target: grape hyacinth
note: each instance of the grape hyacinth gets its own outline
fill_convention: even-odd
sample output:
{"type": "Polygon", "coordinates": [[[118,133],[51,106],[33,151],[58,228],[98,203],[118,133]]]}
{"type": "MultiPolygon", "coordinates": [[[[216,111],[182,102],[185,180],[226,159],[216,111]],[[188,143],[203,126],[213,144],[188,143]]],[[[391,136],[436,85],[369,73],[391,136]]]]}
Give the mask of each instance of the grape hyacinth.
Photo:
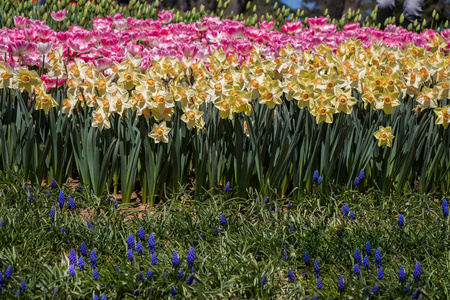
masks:
{"type": "Polygon", "coordinates": [[[94,295],[92,299],[93,300],[99,300],[100,299],[98,295],[94,295]]]}
{"type": "Polygon", "coordinates": [[[420,288],[417,288],[413,294],[412,298],[415,299],[419,299],[421,291],[420,292],[420,288]]]}
{"type": "Polygon", "coordinates": [[[156,252],[153,252],[151,260],[151,264],[153,265],[157,265],[157,256],[156,252]]]}
{"type": "Polygon", "coordinates": [[[5,273],[5,279],[7,279],[11,278],[12,274],[12,267],[13,266],[9,265],[6,270],[5,273]]]}
{"type": "Polygon", "coordinates": [[[136,250],[138,254],[138,255],[142,255],[143,253],[143,247],[141,241],[138,241],[137,245],[136,246],[136,250]]]}
{"type": "Polygon", "coordinates": [[[319,299],[317,295],[317,293],[314,293],[312,297],[312,300],[318,300],[319,299]]]}
{"type": "Polygon", "coordinates": [[[134,259],[133,253],[132,249],[128,249],[127,255],[127,259],[131,261],[134,259]]]}
{"type": "Polygon", "coordinates": [[[270,202],[270,198],[268,196],[264,201],[265,206],[266,205],[270,202]]]}
{"type": "Polygon", "coordinates": [[[77,260],[77,258],[76,253],[74,249],[71,249],[70,253],[69,254],[69,260],[71,264],[76,264],[77,260]]]}
{"type": "Polygon", "coordinates": [[[319,175],[318,170],[315,170],[313,174],[313,178],[312,178],[315,183],[316,181],[316,184],[319,177],[319,175]]]}
{"type": "Polygon", "coordinates": [[[361,169],[358,176],[358,177],[361,182],[364,178],[365,174],[364,169],[361,169]]]}
{"type": "Polygon", "coordinates": [[[145,232],[143,227],[140,227],[139,229],[138,236],[141,241],[145,241],[145,232]]]}
{"type": "Polygon", "coordinates": [[[178,277],[181,279],[184,275],[184,273],[183,268],[181,268],[178,274],[178,277]]]}
{"type": "Polygon", "coordinates": [[[179,260],[178,255],[176,251],[173,252],[172,264],[175,269],[177,269],[179,266],[179,260]]]}
{"type": "Polygon", "coordinates": [[[129,234],[127,241],[128,248],[134,250],[135,248],[135,242],[133,234],[129,234]]]}
{"type": "Polygon", "coordinates": [[[398,219],[398,224],[399,228],[402,228],[404,224],[404,220],[405,222],[403,214],[401,214],[398,219]]]}
{"type": "Polygon", "coordinates": [[[323,288],[323,285],[321,277],[318,277],[316,285],[316,287],[319,291],[320,290],[323,288]]]}
{"type": "Polygon", "coordinates": [[[195,277],[193,273],[191,273],[186,280],[186,284],[191,285],[193,284],[195,277]]]}
{"type": "Polygon", "coordinates": [[[192,248],[191,246],[187,255],[187,263],[188,267],[192,267],[194,263],[195,259],[195,254],[193,246],[192,248]]]}
{"type": "Polygon", "coordinates": [[[372,251],[372,250],[369,240],[367,243],[366,241],[365,249],[364,249],[367,255],[370,255],[372,251]]]}
{"type": "Polygon", "coordinates": [[[360,269],[358,264],[355,264],[354,267],[354,273],[355,275],[359,275],[360,273],[360,269]]]}
{"type": "Polygon", "coordinates": [[[421,266],[420,262],[416,262],[416,263],[413,274],[415,282],[419,282],[421,274],[421,266]]]}
{"type": "Polygon", "coordinates": [[[177,294],[177,292],[174,286],[171,286],[171,290],[170,293],[172,297],[175,297],[177,294]]]}
{"type": "MultiPolygon", "coordinates": [[[[56,211],[54,206],[52,206],[50,213],[50,217],[52,222],[54,221],[54,218],[56,211]]],[[[3,222],[3,217],[2,220],[3,222]]],[[[3,224],[2,226],[4,226],[3,224]]]]}
{"type": "Polygon", "coordinates": [[[375,263],[376,267],[380,267],[382,264],[382,257],[381,252],[379,248],[378,247],[375,253],[375,263]]]}
{"type": "Polygon", "coordinates": [[[381,265],[378,269],[378,278],[379,280],[383,280],[384,278],[384,273],[382,268],[381,265]]]}
{"type": "Polygon", "coordinates": [[[99,280],[99,273],[97,268],[95,268],[93,272],[93,280],[95,281],[99,280]]]}
{"type": "Polygon", "coordinates": [[[405,293],[408,293],[410,290],[410,283],[407,283],[405,287],[405,293]]]}
{"type": "Polygon", "coordinates": [[[146,276],[148,279],[153,277],[153,274],[151,269],[149,268],[147,272],[146,276]]]}
{"type": "Polygon", "coordinates": [[[72,210],[76,208],[75,202],[74,201],[70,195],[68,197],[68,205],[69,209],[71,209],[72,210]]]}
{"type": "Polygon", "coordinates": [[[145,280],[145,279],[142,271],[140,271],[139,274],[139,280],[141,280],[144,284],[145,280]]]}
{"type": "Polygon", "coordinates": [[[406,274],[403,266],[400,266],[399,275],[398,274],[399,278],[399,280],[402,284],[404,282],[406,278],[406,274]]]}
{"type": "Polygon", "coordinates": [[[229,181],[228,181],[225,186],[224,192],[225,191],[226,193],[230,192],[231,188],[231,185],[229,181]]]}
{"type": "Polygon", "coordinates": [[[96,249],[92,249],[90,255],[90,265],[91,269],[97,266],[97,256],[95,250],[96,249]]]}
{"type": "Polygon", "coordinates": [[[32,202],[33,200],[33,195],[31,191],[28,199],[29,202],[32,202]]]}
{"type": "Polygon", "coordinates": [[[308,265],[309,265],[311,260],[310,257],[309,253],[310,252],[306,251],[303,258],[304,262],[308,265]]]}
{"type": "Polygon", "coordinates": [[[373,293],[379,293],[380,290],[378,284],[376,283],[374,284],[373,293]]]}
{"type": "Polygon", "coordinates": [[[290,269],[292,268],[289,268],[288,273],[288,277],[289,281],[293,282],[295,280],[295,276],[292,270],[290,269]]]}
{"type": "Polygon", "coordinates": [[[367,296],[371,297],[371,292],[369,286],[366,286],[365,293],[367,296]]]}
{"type": "Polygon", "coordinates": [[[338,290],[341,294],[343,292],[345,288],[345,284],[343,280],[343,277],[341,276],[339,276],[338,283],[338,290]]]}
{"type": "Polygon", "coordinates": [[[155,238],[153,235],[154,234],[150,234],[148,241],[149,254],[150,253],[155,251],[155,247],[156,243],[155,238]]]}
{"type": "Polygon", "coordinates": [[[291,233],[294,232],[294,227],[292,223],[291,222],[289,229],[289,230],[291,233]]]}
{"type": "Polygon", "coordinates": [[[218,227],[219,226],[215,226],[214,234],[217,235],[221,232],[220,231],[218,227]]]}
{"type": "Polygon", "coordinates": [[[21,290],[27,290],[27,286],[25,282],[23,277],[21,277],[20,280],[21,290]]]}
{"type": "Polygon", "coordinates": [[[286,248],[283,248],[282,253],[282,254],[285,260],[286,259],[288,258],[288,254],[286,248]]]}
{"type": "Polygon", "coordinates": [[[84,260],[82,256],[80,256],[78,260],[78,266],[80,270],[84,271],[85,269],[85,265],[84,260]]]}
{"type": "Polygon", "coordinates": [[[107,300],[107,296],[105,295],[104,294],[101,298],[101,300],[107,300]]]}
{"type": "Polygon", "coordinates": [[[69,275],[71,276],[75,276],[76,272],[75,274],[75,268],[73,264],[72,263],[69,267],[69,275]]]}
{"type": "Polygon", "coordinates": [[[355,218],[354,216],[354,212],[352,211],[350,211],[349,215],[349,219],[352,220],[356,219],[355,218]]]}
{"type": "Polygon", "coordinates": [[[60,296],[58,295],[59,291],[59,287],[57,285],[54,289],[54,296],[56,297],[60,296]]]}
{"type": "MultiPolygon", "coordinates": [[[[5,227],[5,224],[3,216],[1,219],[0,217],[0,225],[1,227],[5,227]]],[[[50,212],[50,217],[53,218],[53,217],[50,212]]]]}
{"type": "Polygon", "coordinates": [[[448,204],[446,199],[443,199],[442,204],[442,208],[444,217],[448,217],[449,215],[448,204]]]}
{"type": "Polygon", "coordinates": [[[354,180],[354,184],[353,182],[354,186],[358,186],[360,182],[360,178],[358,177],[357,176],[354,180]]]}
{"type": "Polygon", "coordinates": [[[314,277],[319,277],[321,272],[321,266],[320,262],[318,258],[316,258],[314,264],[314,277]]]}
{"type": "Polygon", "coordinates": [[[53,189],[57,188],[57,186],[56,182],[54,178],[52,178],[50,186],[51,189],[53,189]]]}
{"type": "Polygon", "coordinates": [[[367,256],[365,256],[363,260],[363,265],[366,270],[369,270],[370,266],[369,264],[369,260],[367,256]]]}
{"type": "Polygon", "coordinates": [[[288,202],[287,207],[288,212],[290,209],[291,211],[292,205],[292,203],[290,202],[288,202]]]}
{"type": "Polygon", "coordinates": [[[80,252],[83,256],[87,256],[87,248],[85,242],[82,242],[80,248],[80,252]]]}
{"type": "Polygon", "coordinates": [[[58,203],[58,208],[61,209],[63,208],[65,202],[65,198],[64,191],[61,190],[59,194],[58,199],[59,205],[58,203]]]}
{"type": "Polygon", "coordinates": [[[357,262],[358,264],[361,263],[361,253],[359,248],[357,248],[356,250],[355,248],[354,256],[353,256],[356,264],[357,262]]]}
{"type": "Polygon", "coordinates": [[[317,185],[321,185],[322,183],[322,177],[319,176],[318,180],[317,181],[317,185]]]}
{"type": "Polygon", "coordinates": [[[140,293],[139,289],[136,289],[136,291],[135,289],[133,293],[135,297],[137,297],[141,294],[140,293]]]}
{"type": "Polygon", "coordinates": [[[220,219],[220,225],[223,226],[227,224],[227,221],[224,213],[222,213],[220,219]]]}
{"type": "Polygon", "coordinates": [[[87,220],[87,224],[88,228],[93,229],[94,229],[93,225],[91,224],[89,220],[87,220]]]}
{"type": "Polygon", "coordinates": [[[267,276],[268,275],[264,274],[261,281],[262,285],[265,285],[267,282],[267,276]]]}

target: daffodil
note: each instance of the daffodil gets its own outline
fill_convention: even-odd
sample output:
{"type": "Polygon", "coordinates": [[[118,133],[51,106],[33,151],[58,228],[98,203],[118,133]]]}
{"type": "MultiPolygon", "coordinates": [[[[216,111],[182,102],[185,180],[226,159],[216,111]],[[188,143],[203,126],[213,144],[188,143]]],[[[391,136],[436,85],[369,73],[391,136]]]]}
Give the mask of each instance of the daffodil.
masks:
{"type": "Polygon", "coordinates": [[[324,104],[320,103],[320,104],[314,103],[314,105],[312,105],[310,109],[310,113],[316,117],[316,124],[318,124],[325,121],[327,123],[332,123],[333,121],[333,115],[335,111],[334,108],[327,104],[324,104]]]}
{"type": "Polygon", "coordinates": [[[158,124],[154,124],[152,130],[148,135],[150,137],[154,139],[155,143],[163,142],[164,143],[168,143],[168,135],[170,131],[170,128],[167,127],[165,121],[162,122],[158,124]]]}
{"type": "Polygon", "coordinates": [[[13,70],[10,66],[6,66],[4,62],[0,62],[0,88],[4,88],[2,87],[8,88],[12,86],[13,70]]]}
{"type": "Polygon", "coordinates": [[[283,91],[281,87],[278,85],[278,81],[273,81],[270,85],[262,87],[260,90],[261,95],[259,101],[261,104],[265,104],[271,109],[275,107],[277,105],[281,105],[282,103],[281,96],[283,95],[283,91]]]}
{"type": "Polygon", "coordinates": [[[435,108],[434,111],[437,116],[436,122],[434,123],[438,124],[442,124],[443,125],[445,129],[447,129],[450,123],[450,106],[445,106],[441,108],[435,108]]]}
{"type": "Polygon", "coordinates": [[[392,92],[392,93],[386,90],[382,90],[384,91],[379,94],[375,94],[377,97],[377,101],[376,105],[377,109],[383,109],[383,110],[386,114],[390,114],[392,113],[394,108],[401,105],[400,101],[398,99],[400,95],[400,92],[392,92]]]}
{"type": "Polygon", "coordinates": [[[50,108],[58,106],[58,104],[57,103],[49,93],[48,95],[42,87],[39,94],[36,98],[35,109],[38,110],[43,109],[47,115],[50,109],[50,108]]]}
{"type": "Polygon", "coordinates": [[[140,84],[140,80],[141,80],[143,76],[138,70],[131,68],[133,67],[128,66],[127,68],[122,69],[118,71],[118,74],[119,78],[117,82],[119,85],[123,85],[127,90],[132,90],[136,85],[140,84]]]}
{"type": "Polygon", "coordinates": [[[14,88],[17,88],[21,90],[25,90],[31,95],[33,91],[35,86],[40,85],[42,81],[38,76],[36,72],[37,71],[30,71],[23,68],[20,68],[17,74],[15,74],[14,79],[14,88]]]}
{"type": "Polygon", "coordinates": [[[388,127],[379,126],[379,130],[374,133],[375,138],[378,140],[378,146],[381,146],[385,144],[389,147],[392,147],[392,142],[394,138],[394,137],[392,134],[392,129],[390,126],[388,127]]]}
{"type": "Polygon", "coordinates": [[[194,105],[190,107],[186,107],[185,110],[184,114],[181,116],[181,120],[187,124],[188,129],[190,129],[193,127],[197,127],[201,128],[204,126],[204,122],[202,117],[203,113],[203,112],[199,111],[198,107],[194,105]]]}
{"type": "Polygon", "coordinates": [[[439,94],[437,90],[428,88],[429,87],[423,87],[422,91],[418,94],[416,101],[420,103],[421,104],[423,108],[436,108],[437,106],[437,98],[439,94]]]}
{"type": "Polygon", "coordinates": [[[345,114],[349,114],[352,112],[353,106],[357,103],[357,99],[352,96],[352,91],[351,89],[343,90],[339,88],[336,91],[336,99],[335,106],[337,111],[340,112],[344,112],[345,114]]]}
{"type": "Polygon", "coordinates": [[[101,131],[105,128],[110,128],[111,126],[109,119],[109,114],[101,107],[100,107],[95,111],[93,113],[93,121],[92,126],[95,127],[96,127],[101,131]]]}

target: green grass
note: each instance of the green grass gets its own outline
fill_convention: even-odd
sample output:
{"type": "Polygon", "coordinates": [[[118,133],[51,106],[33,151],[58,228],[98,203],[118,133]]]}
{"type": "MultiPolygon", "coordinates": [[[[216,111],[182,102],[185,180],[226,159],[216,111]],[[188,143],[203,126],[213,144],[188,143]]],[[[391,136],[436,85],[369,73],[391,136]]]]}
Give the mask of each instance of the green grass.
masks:
{"type": "Polygon", "coordinates": [[[24,183],[21,174],[0,174],[0,218],[4,218],[4,226],[0,226],[0,270],[4,279],[7,266],[12,265],[12,277],[4,280],[0,298],[14,298],[20,286],[20,276],[27,283],[27,290],[21,290],[22,299],[39,299],[52,298],[54,287],[59,286],[59,298],[80,298],[91,299],[95,295],[107,295],[109,299],[135,298],[133,292],[139,288],[141,298],[150,299],[169,298],[172,285],[177,289],[179,299],[249,299],[310,298],[315,291],[320,299],[345,298],[362,299],[367,285],[372,289],[376,282],[380,287],[379,299],[410,298],[419,285],[412,279],[415,262],[420,261],[423,270],[420,279],[422,298],[445,299],[449,296],[450,268],[449,247],[443,247],[443,243],[448,244],[449,219],[442,216],[441,199],[437,200],[435,195],[421,195],[412,191],[402,196],[382,196],[372,191],[363,194],[348,190],[336,195],[336,199],[323,194],[319,202],[319,195],[312,194],[300,199],[270,199],[268,205],[264,204],[265,196],[249,189],[247,198],[233,197],[233,190],[227,194],[221,191],[201,198],[189,193],[176,195],[151,209],[139,212],[129,204],[120,205],[116,209],[105,201],[106,196],[99,199],[84,191],[77,191],[65,186],[65,195],[71,195],[76,203],[76,210],[70,210],[67,205],[67,197],[63,210],[58,209],[59,188],[31,187],[34,201],[28,202],[29,195],[22,187],[24,183]],[[74,248],[79,258],[81,242],[86,242],[88,253],[95,248],[98,258],[99,281],[92,280],[93,271],[89,267],[89,257],[85,257],[86,271],[82,272],[76,267],[76,277],[69,277],[69,251],[74,248]],[[144,227],[147,239],[151,232],[156,238],[157,265],[152,265],[146,239],[142,257],[135,252],[133,262],[127,259],[127,237],[133,233],[137,244],[139,227],[144,227]],[[364,246],[368,240],[372,244],[369,272],[361,266],[361,276],[353,274],[354,250],[359,247],[364,258],[364,246]],[[187,285],[186,280],[191,271],[187,266],[186,257],[191,246],[195,248],[194,285],[187,285]],[[373,253],[378,247],[381,251],[384,280],[378,280],[373,253]],[[320,261],[323,290],[317,290],[312,264],[317,257],[320,261]],[[185,275],[180,279],[172,266],[173,251],[177,251],[185,275]],[[411,290],[408,294],[404,293],[405,284],[399,284],[398,275],[400,265],[404,266],[411,290]],[[351,220],[341,212],[346,202],[354,213],[355,220],[351,220]],[[337,289],[338,276],[343,276],[346,290],[340,295],[337,289]],[[399,214],[405,215],[405,225],[401,230],[396,223],[399,214]],[[145,276],[150,267],[153,274],[152,279],[139,280],[139,271],[145,276]],[[289,267],[297,276],[293,283],[287,280],[289,267]],[[306,250],[310,253],[311,264],[307,265],[302,259],[306,250]],[[52,205],[56,207],[56,215],[53,222],[49,216],[52,205]],[[220,217],[224,212],[228,224],[220,227],[220,217]],[[269,282],[262,286],[261,279],[265,273],[269,282]],[[286,207],[288,201],[292,202],[292,209],[288,211],[286,207]],[[300,276],[308,271],[308,281],[300,276]],[[218,235],[214,233],[215,225],[221,230],[218,235]],[[91,222],[94,229],[87,227],[87,219],[91,222]],[[343,232],[341,237],[337,237],[337,228],[343,232]],[[288,258],[283,257],[284,247],[288,258]]]}

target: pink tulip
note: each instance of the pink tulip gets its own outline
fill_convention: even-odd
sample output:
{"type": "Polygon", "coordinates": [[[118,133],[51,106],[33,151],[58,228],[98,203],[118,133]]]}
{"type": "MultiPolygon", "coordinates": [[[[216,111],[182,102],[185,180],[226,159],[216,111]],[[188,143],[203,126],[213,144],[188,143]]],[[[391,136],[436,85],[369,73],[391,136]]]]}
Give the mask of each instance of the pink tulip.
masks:
{"type": "Polygon", "coordinates": [[[103,58],[98,59],[94,61],[94,65],[95,65],[97,69],[102,70],[102,71],[112,67],[113,66],[112,59],[107,57],[103,57],[103,58]]]}
{"type": "Polygon", "coordinates": [[[56,86],[56,85],[59,87],[63,85],[65,81],[65,79],[63,78],[49,78],[46,74],[42,74],[41,77],[42,81],[45,83],[46,87],[46,92],[47,92],[53,88],[57,87],[56,86]]]}
{"type": "Polygon", "coordinates": [[[190,58],[194,57],[198,51],[198,49],[196,45],[194,44],[182,44],[180,45],[181,51],[182,53],[185,57],[190,58]]]}
{"type": "Polygon", "coordinates": [[[12,55],[19,56],[27,55],[32,53],[34,49],[34,46],[28,42],[23,40],[19,40],[21,41],[12,42],[8,44],[8,52],[12,54],[12,55]]]}
{"type": "Polygon", "coordinates": [[[28,42],[33,42],[37,40],[38,38],[37,33],[35,29],[36,28],[24,28],[22,31],[25,38],[28,42]]]}
{"type": "Polygon", "coordinates": [[[47,55],[50,51],[52,49],[53,43],[54,42],[40,43],[40,42],[36,44],[35,43],[36,49],[41,55],[47,55]]]}
{"type": "Polygon", "coordinates": [[[66,44],[67,44],[68,47],[75,52],[80,53],[90,52],[91,48],[89,44],[83,41],[79,40],[69,39],[66,44]]]}
{"type": "Polygon", "coordinates": [[[263,21],[258,23],[260,28],[262,28],[260,29],[266,32],[270,32],[274,27],[275,22],[273,21],[267,22],[269,21],[263,21]]]}
{"type": "Polygon", "coordinates": [[[315,28],[318,29],[324,27],[328,22],[328,17],[326,17],[320,16],[322,17],[318,17],[308,18],[307,23],[311,28],[315,28]]]}
{"type": "Polygon", "coordinates": [[[158,18],[161,23],[166,24],[171,22],[174,16],[174,13],[171,11],[163,11],[158,13],[158,18]]]}
{"type": "Polygon", "coordinates": [[[128,25],[127,20],[123,19],[118,19],[113,21],[115,28],[122,31],[122,30],[126,30],[128,27],[128,25]]]}
{"type": "Polygon", "coordinates": [[[360,28],[360,23],[356,22],[352,23],[350,23],[343,26],[343,31],[351,31],[356,30],[360,28]]]}
{"type": "Polygon", "coordinates": [[[56,12],[51,12],[51,17],[56,21],[60,22],[64,20],[66,16],[66,9],[62,9],[64,10],[59,10],[59,11],[55,13],[56,12]]]}
{"type": "Polygon", "coordinates": [[[293,22],[289,22],[283,25],[281,29],[282,29],[282,31],[288,34],[293,34],[297,32],[300,28],[302,26],[302,22],[300,21],[291,21],[293,22]]]}
{"type": "Polygon", "coordinates": [[[24,17],[16,16],[14,16],[14,24],[16,28],[21,29],[25,28],[27,26],[28,22],[28,18],[24,17]]]}
{"type": "Polygon", "coordinates": [[[193,27],[198,31],[203,32],[207,30],[208,30],[209,26],[207,23],[203,22],[195,22],[194,24],[193,22],[193,27]]]}

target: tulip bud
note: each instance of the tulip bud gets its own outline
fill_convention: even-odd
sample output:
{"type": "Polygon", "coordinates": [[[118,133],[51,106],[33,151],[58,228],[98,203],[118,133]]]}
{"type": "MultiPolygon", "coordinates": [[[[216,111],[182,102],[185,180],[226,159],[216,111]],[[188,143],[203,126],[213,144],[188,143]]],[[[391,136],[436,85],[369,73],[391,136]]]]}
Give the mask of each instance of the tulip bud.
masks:
{"type": "Polygon", "coordinates": [[[416,30],[417,32],[421,31],[421,25],[417,25],[416,30]]]}
{"type": "Polygon", "coordinates": [[[438,22],[440,15],[439,17],[439,13],[437,13],[435,17],[435,21],[438,22]]]}
{"type": "Polygon", "coordinates": [[[324,14],[324,16],[328,16],[329,12],[328,14],[328,9],[329,8],[325,9],[324,14]]]}
{"type": "Polygon", "coordinates": [[[399,23],[401,26],[404,22],[404,16],[403,12],[400,16],[399,23]]]}
{"type": "Polygon", "coordinates": [[[230,2],[230,0],[227,0],[224,4],[224,9],[225,9],[229,6],[230,2]]]}
{"type": "Polygon", "coordinates": [[[223,6],[222,0],[219,0],[217,7],[218,10],[220,10],[223,6]]]}
{"type": "Polygon", "coordinates": [[[426,19],[423,19],[422,26],[423,29],[426,25],[426,19]]]}
{"type": "Polygon", "coordinates": [[[407,28],[408,31],[412,31],[413,25],[414,24],[410,23],[407,28]]]}
{"type": "Polygon", "coordinates": [[[278,2],[277,1],[274,5],[273,9],[276,10],[277,10],[278,6],[278,2]]]}
{"type": "Polygon", "coordinates": [[[448,28],[449,26],[449,21],[447,20],[444,25],[444,28],[448,28]]]}
{"type": "Polygon", "coordinates": [[[249,2],[251,1],[247,2],[246,6],[246,10],[249,10],[251,5],[251,2],[249,2]]]}
{"type": "Polygon", "coordinates": [[[432,18],[435,18],[436,14],[436,10],[433,10],[432,14],[432,18]]]}

